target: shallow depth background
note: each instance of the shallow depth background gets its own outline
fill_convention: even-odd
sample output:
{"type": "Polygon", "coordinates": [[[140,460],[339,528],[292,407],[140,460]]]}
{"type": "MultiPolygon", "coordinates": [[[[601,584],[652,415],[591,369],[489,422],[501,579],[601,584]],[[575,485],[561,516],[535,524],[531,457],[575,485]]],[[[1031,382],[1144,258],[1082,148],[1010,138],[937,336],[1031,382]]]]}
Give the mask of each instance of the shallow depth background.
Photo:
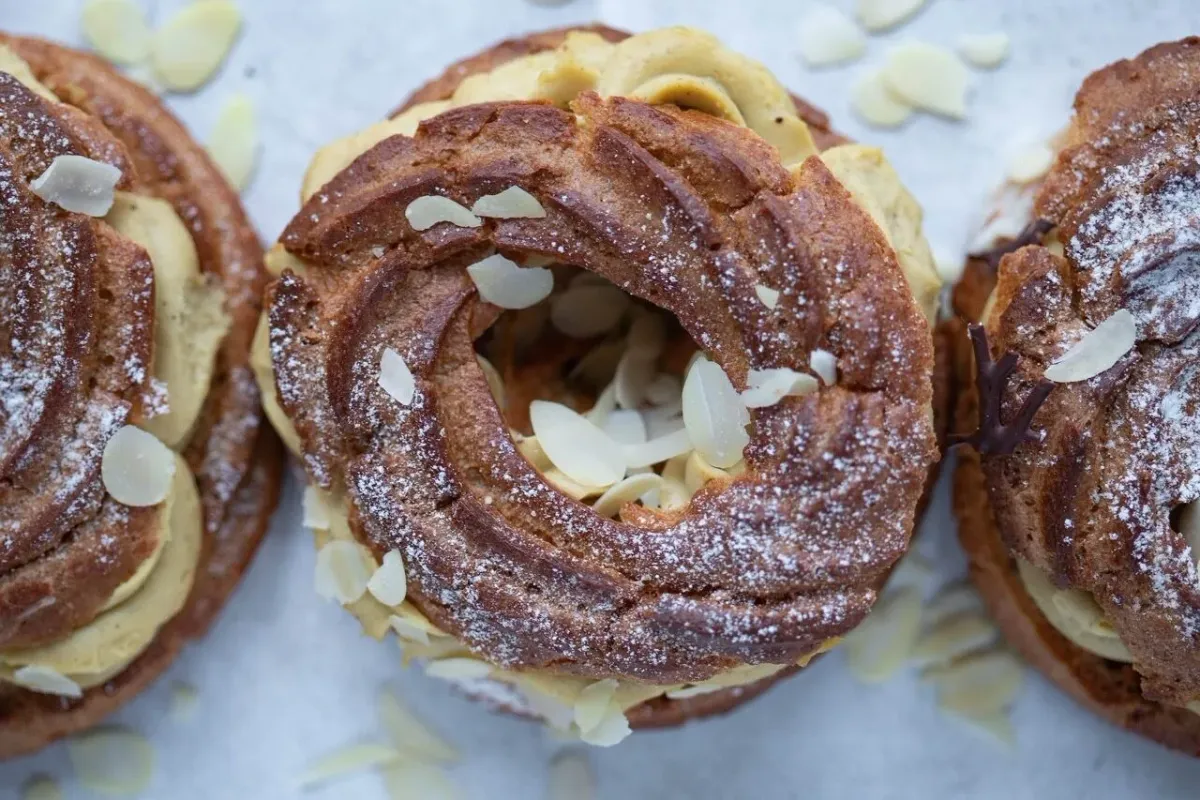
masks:
{"type": "MultiPolygon", "coordinates": [[[[975,72],[968,122],[955,124],[920,116],[898,132],[884,134],[864,127],[849,112],[847,91],[864,64],[825,71],[808,71],[799,59],[797,30],[808,0],[581,0],[551,9],[522,0],[243,0],[244,33],[219,79],[194,97],[172,97],[170,103],[202,140],[229,94],[243,90],[256,99],[265,146],[246,202],[264,240],[272,240],[297,208],[299,179],[316,147],[382,117],[412,89],[451,62],[510,34],[593,19],[637,31],[675,22],[707,27],[774,69],[784,82],[831,113],[839,130],[882,146],[926,209],[929,238],[943,258],[958,258],[1010,154],[1064,125],[1073,92],[1088,71],[1160,41],[1200,31],[1200,5],[1190,0],[938,0],[914,21],[889,36],[872,39],[865,64],[881,59],[891,41],[910,37],[952,46],[959,33],[1005,30],[1013,37],[1013,57],[996,72],[975,72]]],[[[242,587],[203,647],[193,647],[160,682],[118,717],[150,737],[158,751],[157,773],[148,797],[182,800],[299,797],[295,779],[312,757],[357,740],[381,738],[375,712],[378,689],[390,680],[417,711],[466,754],[452,774],[469,798],[541,797],[550,757],[562,746],[528,723],[496,716],[452,694],[446,685],[401,668],[394,640],[379,645],[360,636],[351,616],[320,600],[311,588],[314,552],[299,522],[299,491],[291,482],[271,533],[242,587]],[[201,702],[194,718],[181,724],[166,717],[172,679],[197,685],[201,702]]],[[[1011,753],[936,710],[932,691],[908,673],[881,687],[861,687],[845,672],[842,654],[836,654],[732,716],[671,732],[636,735],[615,749],[590,751],[601,798],[1053,798],[1196,797],[1200,764],[1111,728],[1081,710],[1031,672],[1014,716],[1019,744],[1011,753]]],[[[0,27],[78,43],[78,0],[0,0],[0,27]]],[[[943,483],[916,545],[950,578],[962,573],[943,483]]],[[[63,747],[0,767],[0,797],[7,798],[34,771],[60,776],[69,798],[88,796],[71,783],[63,747]]],[[[384,797],[379,780],[366,773],[303,795],[315,799],[384,797]]],[[[145,1],[158,21],[184,0],[145,1]]],[[[850,0],[828,0],[849,9],[850,0]]]]}

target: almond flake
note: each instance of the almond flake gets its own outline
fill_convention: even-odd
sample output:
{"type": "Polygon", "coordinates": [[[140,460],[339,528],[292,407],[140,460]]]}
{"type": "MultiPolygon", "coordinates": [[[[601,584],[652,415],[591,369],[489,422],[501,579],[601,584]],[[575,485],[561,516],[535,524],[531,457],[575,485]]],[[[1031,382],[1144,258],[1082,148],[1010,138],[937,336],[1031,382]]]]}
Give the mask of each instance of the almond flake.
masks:
{"type": "Polygon", "coordinates": [[[922,677],[934,683],[938,688],[940,705],[964,714],[981,715],[1002,710],[1012,704],[1019,690],[1024,674],[1023,664],[1016,656],[1005,650],[993,650],[973,654],[944,665],[932,667],[923,671],[922,677]]]}
{"type": "Polygon", "coordinates": [[[811,66],[825,66],[852,61],[862,56],[866,49],[866,37],[850,18],[836,8],[817,4],[811,8],[800,24],[800,49],[802,57],[811,66]]]}
{"type": "Polygon", "coordinates": [[[626,409],[615,409],[605,417],[600,426],[603,431],[618,444],[625,445],[643,444],[647,439],[646,426],[643,416],[638,411],[626,409]]]}
{"type": "Polygon", "coordinates": [[[952,715],[994,738],[1009,749],[1016,745],[1016,735],[1009,715],[1003,711],[998,711],[981,714],[966,713],[942,703],[941,709],[948,714],[952,715]]]}
{"type": "Polygon", "coordinates": [[[926,606],[923,613],[926,623],[930,624],[959,613],[982,610],[983,605],[980,596],[972,584],[964,581],[944,587],[932,598],[926,606]]]}
{"type": "Polygon", "coordinates": [[[851,105],[855,113],[870,125],[880,128],[895,128],[906,122],[914,112],[914,108],[889,89],[881,71],[874,70],[866,73],[854,84],[851,94],[851,105]]]}
{"type": "Polygon", "coordinates": [[[381,603],[386,606],[392,607],[400,605],[405,599],[407,588],[405,566],[400,552],[392,550],[384,554],[381,565],[376,570],[367,583],[367,590],[381,603]]]}
{"type": "Polygon", "coordinates": [[[255,108],[252,100],[244,94],[239,94],[230,99],[221,111],[209,139],[207,150],[231,185],[240,192],[245,189],[254,170],[259,143],[255,108]]]}
{"type": "Polygon", "coordinates": [[[580,483],[570,478],[558,469],[548,469],[543,474],[543,478],[561,493],[575,500],[581,501],[593,497],[598,497],[604,493],[611,484],[600,485],[596,486],[580,483]]]}
{"type": "Polygon", "coordinates": [[[594,796],[594,780],[590,763],[586,755],[578,750],[564,750],[556,755],[550,765],[550,772],[546,796],[547,800],[591,800],[594,796]]]}
{"type": "Polygon", "coordinates": [[[340,748],[314,760],[301,775],[299,781],[299,788],[307,789],[336,778],[377,767],[396,764],[404,757],[395,747],[376,743],[361,743],[340,748]]]}
{"type": "Polygon", "coordinates": [[[882,74],[888,88],[905,102],[916,108],[957,120],[966,117],[966,97],[969,79],[967,68],[954,53],[944,48],[920,42],[910,42],[897,45],[889,54],[882,74]]]}
{"type": "Polygon", "coordinates": [[[683,416],[685,427],[695,448],[712,464],[719,467],[728,467],[741,460],[743,451],[749,440],[743,420],[748,420],[746,409],[731,381],[719,365],[702,358],[693,363],[687,374],[683,390],[683,416]]]}
{"type": "Polygon", "coordinates": [[[1045,370],[1044,378],[1059,383],[1068,383],[1086,381],[1108,370],[1135,347],[1137,333],[1134,318],[1127,309],[1121,309],[1087,333],[1065,353],[1057,359],[1045,370]]]}
{"type": "Polygon", "coordinates": [[[76,155],[60,155],[55,157],[48,168],[30,183],[30,187],[34,194],[49,203],[57,205],[67,211],[95,217],[104,217],[113,206],[115,185],[122,179],[120,170],[109,164],[76,155]]]}
{"type": "Polygon", "coordinates": [[[1047,143],[1041,142],[1027,147],[1016,153],[1009,162],[1007,169],[1007,176],[1010,181],[1019,185],[1034,183],[1044,177],[1051,168],[1055,158],[1055,153],[1047,143]]]}
{"type": "Polygon", "coordinates": [[[12,678],[14,683],[26,689],[40,693],[54,695],[76,699],[81,698],[83,694],[82,689],[78,683],[69,677],[50,667],[34,664],[30,664],[19,668],[14,671],[12,678]]]}
{"type": "Polygon", "coordinates": [[[965,60],[974,66],[987,69],[995,68],[1004,62],[1008,57],[1010,50],[1010,38],[1004,31],[985,34],[962,34],[957,41],[957,47],[959,52],[965,60]]]}
{"type": "Polygon", "coordinates": [[[478,659],[466,657],[454,657],[432,661],[427,664],[425,670],[429,676],[450,681],[461,681],[485,679],[490,675],[492,668],[490,664],[478,659]]]}
{"type": "MultiPolygon", "coordinates": [[[[773,368],[762,370],[750,370],[747,377],[748,389],[739,395],[747,408],[759,408],[775,405],[787,396],[803,396],[816,391],[819,387],[818,381],[809,375],[786,368],[773,368]]],[[[836,370],[834,374],[836,380],[836,370]]]]}
{"type": "Polygon", "coordinates": [[[927,0],[858,0],[856,10],[857,18],[864,28],[873,33],[884,31],[897,26],[912,17],[920,10],[927,0]]]}
{"type": "Polygon", "coordinates": [[[965,612],[944,619],[928,631],[917,643],[912,652],[913,660],[923,663],[945,663],[992,643],[997,638],[998,630],[989,618],[979,613],[965,612]]]}
{"type": "Polygon", "coordinates": [[[438,737],[411,712],[394,693],[385,690],[381,693],[379,703],[379,713],[382,724],[397,749],[406,757],[412,757],[436,763],[449,763],[459,760],[460,756],[457,750],[438,737]]]}
{"type": "Polygon", "coordinates": [[[539,400],[530,404],[530,422],[534,433],[550,461],[569,478],[586,486],[608,486],[621,480],[625,475],[626,461],[622,448],[597,426],[565,405],[539,400]]]}
{"type": "Polygon", "coordinates": [[[151,32],[144,13],[139,5],[131,0],[86,0],[81,15],[81,24],[84,35],[90,45],[106,59],[116,64],[136,64],[145,60],[150,54],[151,32]]]}
{"type": "Polygon", "coordinates": [[[921,613],[921,594],[916,588],[906,587],[883,597],[878,601],[868,617],[845,638],[845,649],[850,670],[860,680],[866,683],[879,683],[885,681],[898,671],[908,659],[918,636],[921,613]]]}
{"type": "Polygon", "coordinates": [[[313,530],[328,530],[330,526],[330,520],[329,509],[321,497],[320,492],[316,487],[310,485],[305,487],[302,500],[302,508],[303,512],[302,525],[313,530]]]}
{"type": "Polygon", "coordinates": [[[67,753],[79,783],[87,789],[105,795],[138,795],[145,791],[152,779],[154,766],[154,750],[146,738],[129,729],[118,726],[103,726],[67,739],[67,753]]]}
{"type": "Polygon", "coordinates": [[[471,212],[480,217],[508,219],[513,218],[544,218],[547,212],[534,196],[520,187],[512,186],[497,194],[480,197],[472,206],[471,212]]]}
{"type": "Polygon", "coordinates": [[[619,324],[631,301],[630,296],[612,284],[578,284],[551,300],[551,322],[557,330],[573,338],[592,338],[608,332],[619,324]]]}
{"type": "Polygon", "coordinates": [[[394,614],[389,617],[389,625],[401,639],[426,645],[430,644],[430,630],[432,626],[427,623],[423,624],[412,615],[402,614],[394,614]]]}
{"type": "Polygon", "coordinates": [[[630,468],[648,467],[671,459],[684,454],[693,449],[691,435],[685,427],[651,439],[643,443],[626,445],[622,448],[626,466],[630,468]]]}
{"type": "Polygon", "coordinates": [[[415,199],[405,208],[405,216],[414,230],[419,232],[427,230],[441,223],[449,223],[458,227],[478,227],[482,225],[482,220],[467,208],[449,198],[438,195],[426,195],[415,199]]]}
{"type": "Polygon", "coordinates": [[[536,304],[550,295],[554,286],[554,277],[550,270],[540,267],[523,268],[501,255],[494,254],[466,268],[482,299],[501,308],[513,310],[527,308],[536,304]]]}
{"type": "Polygon", "coordinates": [[[685,468],[684,485],[692,495],[711,480],[720,478],[722,479],[731,477],[731,472],[712,466],[697,451],[693,451],[688,457],[685,468]]]}
{"type": "Polygon", "coordinates": [[[610,704],[605,714],[598,724],[586,731],[581,733],[581,740],[594,746],[607,747],[614,746],[629,736],[632,732],[627,718],[622,710],[617,706],[610,704]]]}
{"type": "Polygon", "coordinates": [[[105,490],[118,502],[131,507],[144,507],[157,505],[165,499],[173,482],[176,468],[176,455],[154,436],[133,426],[124,426],[115,433],[106,444],[102,454],[101,475],[105,490]]]}
{"type": "Polygon", "coordinates": [[[779,291],[771,288],[763,284],[756,284],[755,289],[756,296],[767,308],[772,310],[776,309],[780,295],[779,291]]]}
{"type": "Polygon", "coordinates": [[[411,404],[414,398],[416,390],[415,378],[401,355],[391,348],[386,348],[381,357],[378,384],[391,398],[402,405],[407,406],[411,404]]]}
{"type": "Polygon", "coordinates": [[[390,800],[460,800],[462,795],[442,770],[432,765],[406,760],[394,766],[387,767],[382,774],[390,800]]]}
{"type": "Polygon", "coordinates": [[[22,785],[21,800],[63,800],[63,795],[61,788],[53,778],[45,775],[34,775],[22,785]]]}
{"type": "Polygon", "coordinates": [[[477,354],[476,358],[493,397],[498,407],[503,410],[507,404],[506,391],[502,377],[497,369],[489,360],[477,354]]]}
{"type": "Polygon", "coordinates": [[[323,598],[336,600],[344,605],[356,602],[366,593],[371,574],[368,565],[366,552],[358,543],[345,540],[334,540],[327,543],[318,551],[316,563],[315,580],[316,592],[323,598]]]}
{"type": "Polygon", "coordinates": [[[590,684],[580,692],[574,706],[574,721],[581,732],[587,733],[599,725],[605,718],[618,686],[618,682],[613,679],[605,679],[590,684]]]}
{"type": "Polygon", "coordinates": [[[594,502],[593,509],[599,515],[605,517],[612,517],[616,515],[622,506],[638,499],[647,493],[661,487],[663,480],[660,476],[651,472],[633,475],[622,480],[611,487],[594,502]]]}
{"type": "Polygon", "coordinates": [[[185,92],[194,91],[207,82],[217,71],[233,46],[241,26],[241,16],[235,4],[229,0],[194,0],[175,13],[153,36],[151,52],[152,64],[159,81],[168,89],[185,92]]]}
{"type": "Polygon", "coordinates": [[[837,381],[837,358],[831,353],[822,349],[814,349],[810,355],[810,367],[821,379],[825,385],[834,385],[837,381]]]}
{"type": "Polygon", "coordinates": [[[659,407],[670,406],[681,408],[682,380],[675,375],[667,373],[659,373],[645,388],[645,399],[654,405],[659,407]]]}

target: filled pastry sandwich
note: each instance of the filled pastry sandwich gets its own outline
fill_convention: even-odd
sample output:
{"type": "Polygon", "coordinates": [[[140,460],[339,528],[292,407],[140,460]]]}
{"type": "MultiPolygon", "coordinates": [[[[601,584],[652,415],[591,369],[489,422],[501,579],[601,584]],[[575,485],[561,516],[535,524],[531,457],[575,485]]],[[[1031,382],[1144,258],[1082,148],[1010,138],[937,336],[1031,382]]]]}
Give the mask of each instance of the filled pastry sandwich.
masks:
{"type": "Polygon", "coordinates": [[[97,722],[161,674],[186,641],[202,633],[226,600],[255,549],[275,505],[282,462],[278,440],[262,420],[258,389],[249,366],[250,344],[264,284],[262,252],[234,193],[201,149],[151,94],[123,78],[101,60],[50,43],[0,34],[0,758],[22,753],[97,722]]]}
{"type": "Polygon", "coordinates": [[[664,726],[731,708],[802,667],[864,619],[883,580],[908,544],[928,471],[938,455],[932,418],[932,320],[939,286],[920,227],[921,212],[878,150],[843,142],[820,112],[793,98],[765,68],[695,29],[671,28],[636,35],[597,27],[532,34],[459,63],[415,94],[392,118],[320,150],[303,182],[303,206],[267,256],[272,282],[253,357],[270,418],[306,470],[306,518],[317,534],[317,590],[346,606],[375,638],[396,633],[406,658],[497,707],[538,719],[600,745],[617,743],[634,727],[664,726]]]}
{"type": "Polygon", "coordinates": [[[1007,186],[977,254],[954,292],[957,311],[972,328],[960,334],[958,428],[975,450],[964,450],[956,476],[955,507],[974,578],[1007,638],[1030,662],[1082,703],[1117,724],[1180,750],[1200,753],[1200,579],[1195,565],[1200,539],[1200,361],[1200,272],[1196,267],[1200,226],[1195,68],[1200,67],[1200,40],[1189,39],[1152,48],[1134,59],[1113,64],[1089,76],[1076,97],[1073,120],[1055,142],[1057,157],[1045,178],[1030,186],[1007,186]]]}

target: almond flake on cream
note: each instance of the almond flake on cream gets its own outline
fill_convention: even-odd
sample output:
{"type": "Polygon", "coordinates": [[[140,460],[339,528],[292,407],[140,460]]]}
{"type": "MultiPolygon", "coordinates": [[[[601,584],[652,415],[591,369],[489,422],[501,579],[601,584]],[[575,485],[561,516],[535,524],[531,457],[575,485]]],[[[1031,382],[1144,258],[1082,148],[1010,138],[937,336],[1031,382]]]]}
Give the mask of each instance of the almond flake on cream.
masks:
{"type": "Polygon", "coordinates": [[[371,574],[368,568],[367,555],[362,546],[355,542],[344,540],[334,540],[325,544],[318,552],[316,561],[315,582],[316,591],[322,598],[336,600],[344,606],[357,601],[366,593],[371,574]]]}
{"type": "Polygon", "coordinates": [[[102,454],[101,469],[102,482],[107,493],[120,503],[133,507],[145,507],[157,505],[166,498],[172,483],[176,467],[176,455],[153,435],[133,426],[124,426],[115,433],[106,444],[102,454]]]}
{"type": "Polygon", "coordinates": [[[120,170],[109,164],[77,155],[59,155],[54,158],[49,167],[30,183],[30,188],[35,194],[46,202],[57,205],[67,211],[95,217],[104,217],[113,205],[115,187],[121,178],[120,170]]]}
{"type": "Polygon", "coordinates": [[[966,117],[966,98],[969,81],[968,70],[956,54],[942,47],[919,42],[908,42],[895,46],[888,55],[882,74],[887,87],[905,102],[916,108],[952,119],[960,120],[966,117]]]}
{"type": "Polygon", "coordinates": [[[1065,353],[1056,360],[1045,370],[1044,377],[1057,383],[1068,383],[1086,381],[1108,370],[1133,349],[1136,343],[1136,324],[1132,314],[1126,309],[1120,309],[1114,314],[1087,333],[1065,353]]]}
{"type": "Polygon", "coordinates": [[[386,348],[381,357],[378,384],[391,398],[402,405],[407,406],[411,404],[414,398],[416,390],[415,378],[401,355],[392,348],[386,348]]]}
{"type": "Polygon", "coordinates": [[[184,92],[194,91],[209,81],[221,66],[233,46],[241,27],[241,15],[236,5],[228,0],[195,0],[180,9],[154,34],[151,47],[152,64],[156,75],[161,84],[170,90],[184,92]]]}
{"type": "Polygon", "coordinates": [[[481,217],[505,219],[518,218],[544,218],[547,212],[534,196],[520,187],[512,186],[497,194],[480,197],[469,210],[477,216],[481,217]]]}
{"type": "Polygon", "coordinates": [[[81,15],[81,27],[88,42],[98,53],[111,62],[123,65],[136,64],[145,60],[150,55],[151,31],[141,6],[131,0],[86,0],[81,15]]]}
{"type": "Polygon", "coordinates": [[[499,254],[494,254],[466,268],[468,273],[483,300],[504,309],[514,310],[527,308],[540,302],[550,295],[554,287],[553,273],[544,267],[523,267],[499,254]]]}
{"type": "Polygon", "coordinates": [[[449,223],[456,226],[473,228],[482,225],[482,220],[468,209],[450,198],[438,195],[426,195],[415,199],[405,208],[405,217],[415,231],[424,231],[442,223],[449,223]]]}
{"type": "Polygon", "coordinates": [[[54,695],[75,699],[82,698],[83,692],[78,682],[50,667],[34,664],[19,667],[14,671],[12,679],[14,683],[26,689],[40,693],[54,695]]]}
{"type": "Polygon", "coordinates": [[[391,550],[384,554],[381,565],[374,571],[367,584],[367,589],[374,598],[384,605],[391,607],[397,606],[405,600],[407,589],[405,567],[401,553],[395,550],[391,550]]]}
{"type": "Polygon", "coordinates": [[[850,18],[834,7],[823,5],[814,5],[810,9],[800,24],[800,53],[809,66],[825,66],[853,61],[861,57],[866,52],[866,37],[850,18]]]}

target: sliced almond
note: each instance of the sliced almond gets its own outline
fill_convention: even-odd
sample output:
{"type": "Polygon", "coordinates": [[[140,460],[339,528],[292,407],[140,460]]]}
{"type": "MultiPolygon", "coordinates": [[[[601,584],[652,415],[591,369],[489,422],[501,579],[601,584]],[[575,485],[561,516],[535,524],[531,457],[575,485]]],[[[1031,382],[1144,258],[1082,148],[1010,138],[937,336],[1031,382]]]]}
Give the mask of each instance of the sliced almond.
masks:
{"type": "Polygon", "coordinates": [[[957,49],[964,59],[969,63],[977,67],[988,69],[997,67],[1007,59],[1010,51],[1010,38],[1004,31],[984,34],[962,34],[957,41],[957,49]]]}
{"type": "Polygon", "coordinates": [[[1045,370],[1044,378],[1059,383],[1066,383],[1086,381],[1108,370],[1135,347],[1137,333],[1136,324],[1132,314],[1126,309],[1120,309],[1084,336],[1045,370]]]}
{"type": "Polygon", "coordinates": [[[966,581],[951,584],[941,589],[927,604],[924,610],[924,620],[928,625],[953,615],[965,612],[981,610],[983,606],[981,597],[972,584],[966,581]]]}
{"type": "Polygon", "coordinates": [[[404,756],[437,763],[449,763],[459,760],[460,755],[458,751],[434,733],[411,712],[394,693],[386,690],[380,694],[379,711],[381,722],[395,746],[404,756]]]}
{"type": "Polygon", "coordinates": [[[101,475],[106,492],[121,504],[133,507],[145,507],[157,505],[165,499],[173,482],[176,465],[176,455],[154,436],[133,426],[123,426],[106,443],[102,456],[101,475]]]}
{"type": "Polygon", "coordinates": [[[622,448],[626,466],[632,468],[649,467],[685,454],[694,448],[689,431],[685,428],[650,439],[640,444],[626,445],[622,448]]]}
{"type": "Polygon", "coordinates": [[[649,355],[643,351],[630,347],[622,356],[618,364],[614,379],[615,397],[618,405],[625,409],[638,409],[645,399],[648,388],[656,376],[656,365],[657,355],[649,355]]]}
{"type": "Polygon", "coordinates": [[[608,489],[593,505],[593,509],[600,515],[604,517],[614,517],[623,505],[635,501],[650,491],[661,488],[663,480],[659,475],[652,473],[642,473],[625,478],[608,489]]]}
{"type": "Polygon", "coordinates": [[[897,26],[906,21],[917,13],[925,4],[928,0],[857,0],[856,15],[863,27],[874,33],[884,31],[897,26]]]}
{"type": "Polygon", "coordinates": [[[688,371],[683,390],[683,416],[685,427],[695,448],[712,464],[719,467],[728,467],[741,460],[743,450],[750,440],[745,430],[746,409],[731,381],[719,365],[702,358],[695,361],[688,371]]]}
{"type": "Polygon", "coordinates": [[[505,409],[507,404],[507,395],[502,376],[493,364],[487,359],[477,354],[476,358],[498,408],[505,409]]]}
{"type": "Polygon", "coordinates": [[[572,479],[557,469],[548,469],[543,474],[544,478],[561,493],[575,500],[583,501],[588,498],[599,497],[609,488],[610,484],[595,486],[580,483],[572,479]]]}
{"type": "Polygon", "coordinates": [[[254,103],[247,95],[239,94],[230,99],[223,108],[212,131],[207,147],[208,152],[232,186],[240,192],[246,188],[255,167],[259,145],[258,128],[254,103]]]}
{"type": "Polygon", "coordinates": [[[863,622],[845,638],[845,649],[850,670],[860,680],[867,683],[879,683],[885,681],[898,671],[908,659],[918,636],[921,612],[921,594],[916,588],[906,587],[883,597],[863,622]]]}
{"type": "Polygon", "coordinates": [[[551,300],[551,322],[557,330],[573,338],[592,338],[609,332],[619,324],[631,302],[630,296],[611,284],[584,284],[571,287],[565,292],[551,300]]]}
{"type": "Polygon", "coordinates": [[[345,540],[334,540],[327,543],[318,551],[316,563],[315,580],[316,591],[322,598],[336,600],[344,605],[356,602],[365,594],[371,575],[365,551],[358,543],[345,540]]]}
{"type": "Polygon", "coordinates": [[[912,116],[914,108],[889,89],[880,70],[867,71],[854,85],[851,94],[851,105],[856,114],[869,124],[881,128],[894,128],[903,124],[912,116]]]}
{"type": "Polygon", "coordinates": [[[932,563],[918,553],[910,550],[899,562],[889,578],[888,585],[892,587],[897,587],[906,585],[917,586],[923,586],[936,576],[936,571],[932,563]]]}
{"type": "Polygon", "coordinates": [[[384,554],[381,564],[371,576],[367,584],[367,590],[383,605],[391,607],[399,606],[404,600],[407,592],[407,586],[404,561],[399,551],[392,550],[384,554]]]}
{"type": "Polygon", "coordinates": [[[553,466],[536,436],[521,436],[517,443],[517,451],[538,470],[544,472],[550,470],[553,466]]]}
{"type": "Polygon", "coordinates": [[[941,47],[919,42],[911,42],[898,45],[889,53],[882,74],[887,87],[909,105],[939,115],[958,120],[966,117],[966,99],[969,77],[966,67],[954,53],[941,47]]]}
{"type": "Polygon", "coordinates": [[[838,9],[823,4],[811,7],[800,23],[800,53],[809,66],[824,66],[848,62],[860,58],[866,51],[866,37],[850,18],[838,9]]]}
{"type": "Polygon", "coordinates": [[[777,308],[780,292],[763,284],[756,284],[755,289],[756,296],[767,308],[773,310],[777,308]]]}
{"type": "Polygon", "coordinates": [[[391,398],[402,405],[407,406],[411,404],[414,398],[416,390],[415,378],[401,355],[392,348],[386,348],[381,355],[378,384],[391,398]]]}
{"type": "Polygon", "coordinates": [[[551,763],[546,800],[592,800],[595,789],[591,766],[587,756],[577,750],[564,750],[556,755],[551,763]]]}
{"type": "Polygon", "coordinates": [[[236,5],[228,0],[195,0],[179,9],[154,35],[151,46],[152,65],[160,82],[168,89],[185,92],[194,91],[207,82],[217,71],[233,46],[241,26],[241,16],[236,5]]]}
{"type": "Polygon", "coordinates": [[[501,255],[494,254],[467,268],[467,272],[484,300],[503,309],[523,309],[535,305],[550,295],[554,286],[554,277],[550,270],[540,267],[523,268],[501,255]]]}
{"type": "Polygon", "coordinates": [[[693,494],[710,481],[718,478],[723,479],[731,477],[731,472],[716,467],[706,461],[698,451],[694,451],[689,454],[686,464],[684,483],[689,493],[693,494]]]}
{"type": "Polygon", "coordinates": [[[810,367],[821,379],[825,385],[834,385],[837,381],[838,362],[836,356],[828,351],[821,349],[815,349],[810,354],[810,367]]]}
{"type": "Polygon", "coordinates": [[[401,613],[409,610],[405,607],[397,611],[399,612],[388,617],[389,625],[401,639],[426,645],[430,644],[430,633],[437,631],[432,625],[415,613],[401,613]]]}
{"type": "Polygon", "coordinates": [[[78,782],[87,789],[105,795],[140,795],[149,785],[153,776],[155,756],[153,748],[147,739],[134,731],[120,726],[103,726],[67,739],[67,752],[78,782]]]}
{"type": "Polygon", "coordinates": [[[461,794],[443,770],[432,765],[411,761],[404,761],[383,770],[383,779],[391,800],[460,800],[461,794]]]}
{"type": "Polygon", "coordinates": [[[614,704],[610,704],[602,719],[593,727],[581,733],[581,740],[594,746],[607,747],[614,746],[628,737],[632,732],[627,718],[622,710],[614,704]]]}
{"type": "Polygon", "coordinates": [[[615,409],[606,416],[600,427],[612,440],[622,445],[633,445],[645,443],[647,436],[646,425],[643,417],[638,411],[626,409],[615,409]]]}
{"type": "Polygon", "coordinates": [[[142,8],[132,0],[87,0],[82,8],[81,23],[84,35],[90,46],[106,59],[117,64],[127,65],[142,62],[149,56],[151,47],[151,31],[142,8]]]}
{"type": "Polygon", "coordinates": [[[603,721],[608,712],[609,707],[618,687],[617,681],[613,679],[604,679],[588,685],[580,693],[575,703],[574,710],[574,721],[580,731],[585,733],[592,730],[603,721]]]}
{"type": "Polygon", "coordinates": [[[667,373],[659,373],[647,386],[645,392],[645,399],[657,407],[674,407],[681,408],[682,380],[675,375],[667,373]]]}
{"type": "Polygon", "coordinates": [[[310,485],[305,487],[302,500],[302,525],[313,530],[328,530],[330,526],[330,519],[329,510],[322,498],[318,489],[310,485]]]}
{"type": "Polygon", "coordinates": [[[1016,656],[1005,650],[992,650],[973,654],[947,664],[926,669],[922,674],[923,678],[932,682],[938,687],[940,704],[964,714],[981,715],[999,711],[1011,705],[1015,699],[1024,676],[1024,666],[1016,656]]]}
{"type": "Polygon", "coordinates": [[[83,694],[82,689],[78,683],[69,677],[50,667],[30,663],[15,670],[12,677],[14,683],[24,688],[40,693],[76,699],[81,698],[83,694]]]}
{"type": "Polygon", "coordinates": [[[1027,184],[1035,182],[1044,177],[1051,168],[1055,158],[1055,153],[1048,144],[1041,142],[1024,148],[1016,153],[1009,162],[1007,169],[1007,176],[1010,181],[1016,184],[1027,184]]]}
{"type": "Polygon", "coordinates": [[[382,766],[398,764],[404,756],[395,747],[377,743],[361,743],[340,748],[314,760],[301,775],[299,781],[299,788],[306,789],[346,775],[382,766]]]}
{"type": "Polygon", "coordinates": [[[478,227],[483,224],[481,219],[465,207],[449,198],[438,195],[427,195],[415,199],[405,208],[405,215],[414,231],[424,231],[442,223],[449,223],[458,227],[478,227]]]}
{"type": "Polygon", "coordinates": [[[943,704],[939,705],[943,711],[968,723],[973,727],[987,734],[1008,748],[1014,747],[1016,743],[1015,731],[1010,716],[1004,711],[996,711],[983,714],[977,714],[967,713],[953,707],[943,704]]]}
{"type": "Polygon", "coordinates": [[[545,218],[546,211],[537,199],[527,191],[514,185],[497,194],[480,197],[472,206],[471,212],[479,217],[508,219],[513,218],[545,218]]]}
{"type": "Polygon", "coordinates": [[[121,178],[120,170],[109,164],[76,155],[59,155],[54,158],[49,167],[30,183],[30,188],[35,194],[46,202],[57,205],[67,211],[95,217],[104,217],[110,211],[114,201],[114,188],[121,178]]]}
{"type": "Polygon", "coordinates": [[[63,800],[63,791],[54,779],[45,775],[34,775],[22,785],[21,794],[21,800],[63,800]]]}
{"type": "Polygon", "coordinates": [[[621,480],[625,475],[626,459],[621,447],[597,426],[565,405],[544,401],[534,401],[530,408],[530,420],[533,431],[551,462],[569,478],[586,486],[608,486],[621,480]]]}
{"type": "Polygon", "coordinates": [[[998,635],[998,630],[988,617],[979,613],[965,612],[948,617],[941,621],[925,633],[913,649],[912,658],[920,663],[943,664],[994,642],[998,635]]]}
{"type": "Polygon", "coordinates": [[[435,660],[428,663],[425,670],[429,676],[450,681],[463,681],[478,680],[486,678],[490,675],[492,668],[490,664],[478,659],[466,657],[453,657],[435,660]]]}
{"type": "Polygon", "coordinates": [[[809,375],[786,368],[774,368],[762,370],[750,370],[747,377],[748,389],[741,393],[741,399],[747,408],[760,408],[775,405],[787,396],[802,396],[816,391],[819,387],[818,381],[809,375]]]}

